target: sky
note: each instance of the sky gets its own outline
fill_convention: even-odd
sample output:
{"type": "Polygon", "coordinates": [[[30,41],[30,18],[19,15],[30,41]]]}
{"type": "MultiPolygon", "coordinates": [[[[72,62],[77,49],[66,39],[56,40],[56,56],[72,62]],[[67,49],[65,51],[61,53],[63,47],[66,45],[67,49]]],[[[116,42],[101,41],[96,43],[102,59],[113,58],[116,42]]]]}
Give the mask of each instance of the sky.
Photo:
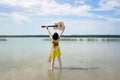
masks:
{"type": "MultiPolygon", "coordinates": [[[[116,35],[120,35],[120,0],[0,0],[0,35],[45,35],[47,34],[47,30],[43,28],[40,27],[43,25],[53,25],[58,22],[64,22],[65,26],[65,30],[64,35],[111,35],[109,34],[116,35]]],[[[51,32],[52,33],[56,32],[60,33],[62,31],[58,30],[54,30],[53,28],[49,28],[51,32]]]]}

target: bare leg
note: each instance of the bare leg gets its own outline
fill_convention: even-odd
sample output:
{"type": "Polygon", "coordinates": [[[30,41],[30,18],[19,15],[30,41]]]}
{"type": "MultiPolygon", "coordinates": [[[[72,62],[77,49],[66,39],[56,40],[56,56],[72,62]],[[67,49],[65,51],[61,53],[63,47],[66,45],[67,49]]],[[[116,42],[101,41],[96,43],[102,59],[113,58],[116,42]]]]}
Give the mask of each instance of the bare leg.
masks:
{"type": "Polygon", "coordinates": [[[51,60],[52,50],[49,55],[48,62],[51,63],[51,60]]]}
{"type": "Polygon", "coordinates": [[[58,57],[58,59],[60,70],[62,68],[61,59],[61,57],[58,57]]]}
{"type": "Polygon", "coordinates": [[[51,60],[51,68],[49,69],[53,70],[54,66],[54,63],[55,59],[51,60]]]}
{"type": "Polygon", "coordinates": [[[51,55],[50,53],[48,60],[49,63],[51,63],[51,55]]]}

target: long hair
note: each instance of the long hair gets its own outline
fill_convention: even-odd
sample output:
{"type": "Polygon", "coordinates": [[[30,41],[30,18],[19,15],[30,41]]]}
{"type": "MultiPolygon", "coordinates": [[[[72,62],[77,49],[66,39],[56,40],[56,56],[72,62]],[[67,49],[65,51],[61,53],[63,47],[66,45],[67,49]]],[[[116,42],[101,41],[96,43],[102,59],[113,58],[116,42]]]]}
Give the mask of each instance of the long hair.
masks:
{"type": "Polygon", "coordinates": [[[59,37],[58,33],[56,32],[55,32],[52,37],[54,40],[57,40],[59,37]]]}

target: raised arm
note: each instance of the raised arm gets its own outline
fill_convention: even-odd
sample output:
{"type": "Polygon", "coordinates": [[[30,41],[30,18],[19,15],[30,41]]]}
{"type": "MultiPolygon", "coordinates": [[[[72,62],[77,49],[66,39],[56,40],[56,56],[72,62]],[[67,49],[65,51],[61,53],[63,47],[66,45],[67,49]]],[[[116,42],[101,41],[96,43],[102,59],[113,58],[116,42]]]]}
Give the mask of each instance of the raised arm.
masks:
{"type": "Polygon", "coordinates": [[[52,41],[52,33],[51,35],[49,28],[48,30],[48,26],[46,26],[46,28],[48,32],[50,38],[52,41]]]}
{"type": "Polygon", "coordinates": [[[60,34],[60,38],[61,37],[65,29],[65,27],[60,34]]]}

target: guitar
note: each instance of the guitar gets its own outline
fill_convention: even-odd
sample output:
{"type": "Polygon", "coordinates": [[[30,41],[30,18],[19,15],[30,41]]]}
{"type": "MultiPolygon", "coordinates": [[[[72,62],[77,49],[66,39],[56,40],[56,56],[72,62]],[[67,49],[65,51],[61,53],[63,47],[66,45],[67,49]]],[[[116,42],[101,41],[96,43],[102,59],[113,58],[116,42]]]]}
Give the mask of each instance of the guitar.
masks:
{"type": "MultiPolygon", "coordinates": [[[[64,30],[65,26],[63,22],[59,22],[57,23],[53,24],[55,25],[50,25],[47,27],[53,27],[53,29],[64,30]]],[[[41,28],[45,28],[47,26],[41,26],[41,28]]]]}

